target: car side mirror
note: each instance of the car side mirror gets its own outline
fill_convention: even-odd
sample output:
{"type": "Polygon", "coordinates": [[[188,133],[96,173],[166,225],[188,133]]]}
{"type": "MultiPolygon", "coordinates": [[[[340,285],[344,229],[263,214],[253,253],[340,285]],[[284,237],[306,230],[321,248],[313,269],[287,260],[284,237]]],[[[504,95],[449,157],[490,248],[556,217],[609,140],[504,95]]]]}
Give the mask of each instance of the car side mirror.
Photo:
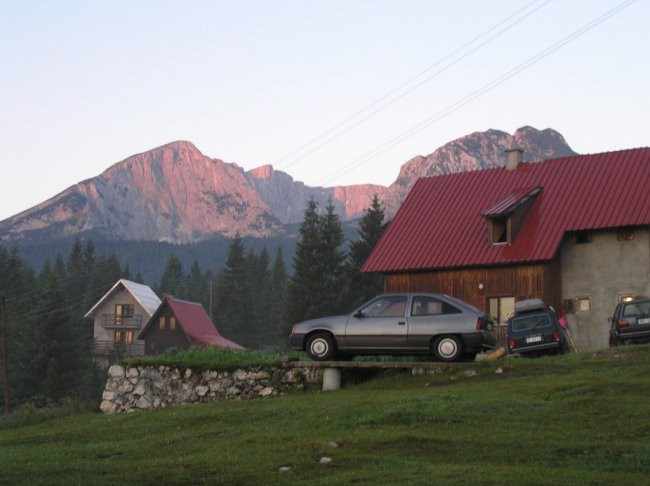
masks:
{"type": "Polygon", "coordinates": [[[357,318],[361,318],[365,317],[361,310],[357,310],[353,315],[353,317],[357,318]]]}

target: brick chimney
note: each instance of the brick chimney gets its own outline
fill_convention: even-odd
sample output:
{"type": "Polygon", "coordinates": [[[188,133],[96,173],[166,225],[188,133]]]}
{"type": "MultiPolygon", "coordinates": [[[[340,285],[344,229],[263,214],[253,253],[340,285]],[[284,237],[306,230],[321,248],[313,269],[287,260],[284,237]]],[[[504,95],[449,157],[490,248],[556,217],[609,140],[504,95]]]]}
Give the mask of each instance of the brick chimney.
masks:
{"type": "Polygon", "coordinates": [[[505,168],[508,170],[512,170],[516,169],[519,164],[523,161],[523,151],[520,147],[513,146],[513,147],[505,151],[507,156],[505,168]]]}

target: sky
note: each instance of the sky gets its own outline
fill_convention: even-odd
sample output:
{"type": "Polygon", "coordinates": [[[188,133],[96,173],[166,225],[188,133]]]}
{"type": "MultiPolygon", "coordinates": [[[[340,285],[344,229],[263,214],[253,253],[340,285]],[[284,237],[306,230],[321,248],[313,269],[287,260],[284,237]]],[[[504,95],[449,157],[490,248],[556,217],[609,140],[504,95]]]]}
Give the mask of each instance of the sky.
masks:
{"type": "Polygon", "coordinates": [[[649,145],[650,0],[464,0],[393,0],[125,1],[17,1],[0,0],[0,145],[0,221],[29,208],[131,156],[175,140],[189,140],[206,155],[238,164],[248,170],[268,163],[310,185],[389,184],[396,179],[400,165],[418,154],[426,155],[447,142],[472,132],[495,128],[511,133],[523,125],[558,130],[576,152],[591,153],[649,145]]]}

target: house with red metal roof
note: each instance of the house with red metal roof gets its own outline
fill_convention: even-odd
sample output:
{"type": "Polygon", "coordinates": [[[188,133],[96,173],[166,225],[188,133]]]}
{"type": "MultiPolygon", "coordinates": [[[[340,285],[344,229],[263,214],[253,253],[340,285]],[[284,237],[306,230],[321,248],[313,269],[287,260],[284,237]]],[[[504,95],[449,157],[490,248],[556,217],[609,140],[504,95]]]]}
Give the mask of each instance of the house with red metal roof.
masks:
{"type": "Polygon", "coordinates": [[[618,303],[633,296],[650,294],[650,147],[597,154],[576,156],[522,164],[522,152],[517,149],[509,151],[506,167],[419,179],[364,265],[361,271],[384,273],[386,292],[442,292],[464,300],[492,314],[496,322],[505,323],[517,300],[540,297],[560,314],[564,313],[579,349],[597,349],[608,345],[608,320],[618,303]]]}
{"type": "Polygon", "coordinates": [[[140,333],[138,339],[144,341],[144,350],[146,355],[152,355],[159,354],[172,347],[186,349],[192,346],[215,346],[232,349],[243,350],[243,347],[220,335],[201,303],[190,302],[165,296],[162,302],[140,333]]]}

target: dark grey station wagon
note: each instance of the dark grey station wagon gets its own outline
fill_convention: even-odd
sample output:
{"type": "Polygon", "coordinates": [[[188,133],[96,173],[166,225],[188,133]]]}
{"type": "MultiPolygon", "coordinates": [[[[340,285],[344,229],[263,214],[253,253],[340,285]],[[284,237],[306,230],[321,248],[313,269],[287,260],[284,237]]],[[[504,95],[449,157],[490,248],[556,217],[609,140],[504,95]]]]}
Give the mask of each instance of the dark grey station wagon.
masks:
{"type": "Polygon", "coordinates": [[[497,341],[492,333],[493,321],[489,315],[464,302],[444,294],[409,293],[405,294],[382,294],[347,315],[318,318],[294,325],[290,337],[291,348],[295,350],[305,350],[313,360],[330,360],[336,357],[366,354],[431,354],[437,359],[443,361],[473,360],[480,351],[493,348],[497,341]]]}

